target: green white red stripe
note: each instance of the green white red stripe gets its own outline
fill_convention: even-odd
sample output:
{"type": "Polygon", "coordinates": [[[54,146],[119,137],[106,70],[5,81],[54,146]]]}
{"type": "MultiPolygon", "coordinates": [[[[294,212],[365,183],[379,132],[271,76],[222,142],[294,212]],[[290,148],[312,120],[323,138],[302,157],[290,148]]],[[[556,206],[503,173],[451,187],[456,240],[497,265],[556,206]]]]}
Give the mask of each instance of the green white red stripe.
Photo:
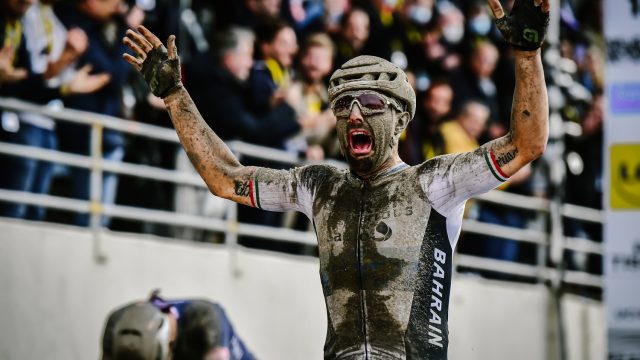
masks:
{"type": "Polygon", "coordinates": [[[483,149],[483,154],[486,162],[489,168],[492,173],[498,180],[504,182],[510,177],[506,175],[501,169],[495,160],[495,156],[492,149],[488,149],[483,149]]]}
{"type": "Polygon", "coordinates": [[[251,205],[254,207],[261,208],[260,206],[259,197],[259,191],[258,186],[257,175],[255,172],[255,179],[250,180],[249,184],[250,192],[251,205]]]}

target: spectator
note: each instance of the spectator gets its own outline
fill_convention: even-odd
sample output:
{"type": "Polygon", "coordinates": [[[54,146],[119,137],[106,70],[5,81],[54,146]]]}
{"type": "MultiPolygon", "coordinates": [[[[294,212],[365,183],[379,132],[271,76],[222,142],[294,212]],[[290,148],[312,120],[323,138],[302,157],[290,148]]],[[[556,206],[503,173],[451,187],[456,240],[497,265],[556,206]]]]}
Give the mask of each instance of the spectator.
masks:
{"type": "MultiPolygon", "coordinates": [[[[125,20],[121,13],[122,0],[79,0],[71,6],[64,4],[56,8],[57,14],[68,27],[78,27],[84,30],[88,37],[89,43],[88,49],[78,60],[80,64],[91,63],[96,71],[108,73],[112,80],[98,92],[71,98],[67,106],[77,109],[118,117],[122,116],[122,89],[129,75],[130,68],[120,55],[127,50],[121,42],[125,31],[125,20]]],[[[58,128],[61,150],[83,155],[90,155],[90,131],[89,127],[72,124],[62,124],[58,128]]],[[[102,141],[102,153],[105,160],[122,162],[124,155],[124,135],[118,131],[110,129],[104,129],[102,141]]],[[[85,169],[72,169],[70,179],[72,186],[73,197],[80,199],[89,199],[89,171],[85,169]]],[[[102,203],[113,204],[115,200],[118,178],[116,174],[106,173],[103,178],[101,193],[102,203]]],[[[74,223],[81,226],[87,226],[90,218],[85,214],[77,214],[74,223]]],[[[108,226],[110,220],[104,216],[101,221],[103,226],[108,226]]]]}
{"type": "Polygon", "coordinates": [[[448,55],[445,59],[445,68],[450,71],[456,68],[461,64],[460,55],[462,43],[465,33],[465,18],[463,13],[454,3],[447,1],[440,1],[437,5],[438,15],[437,22],[437,26],[441,33],[441,42],[447,48],[448,55]]]}
{"type": "Polygon", "coordinates": [[[104,326],[102,340],[102,360],[113,360],[135,359],[144,360],[201,360],[205,359],[226,360],[254,360],[253,356],[248,350],[243,342],[236,334],[222,306],[207,300],[184,299],[167,301],[161,298],[154,292],[149,300],[130,303],[116,309],[108,315],[104,326]]]}
{"type": "MultiPolygon", "coordinates": [[[[402,6],[398,12],[397,21],[394,21],[394,33],[388,42],[390,61],[403,68],[409,69],[418,77],[422,77],[426,76],[426,69],[423,69],[419,61],[421,57],[421,48],[423,40],[423,30],[430,24],[435,22],[435,0],[410,0],[402,2],[402,6]]],[[[424,82],[416,84],[418,91],[425,91],[426,89],[424,82]]]]}
{"type": "Polygon", "coordinates": [[[450,113],[452,107],[453,91],[451,86],[445,79],[436,79],[431,84],[419,102],[415,119],[409,125],[404,138],[401,144],[401,154],[405,162],[411,165],[417,165],[435,156],[444,154],[444,140],[439,128],[450,113]]]}
{"type": "Polygon", "coordinates": [[[285,19],[292,24],[298,38],[304,39],[310,34],[316,32],[324,31],[324,22],[323,24],[325,9],[324,0],[285,0],[283,6],[284,19],[285,19]]]}
{"type": "MultiPolygon", "coordinates": [[[[567,169],[567,177],[564,190],[566,195],[566,202],[596,209],[602,209],[603,203],[603,142],[604,98],[602,93],[597,92],[588,108],[581,116],[581,122],[582,134],[575,138],[567,137],[567,153],[566,157],[567,169]]],[[[581,221],[565,218],[566,234],[569,236],[602,241],[602,231],[601,224],[581,221]]],[[[575,269],[597,273],[601,272],[600,264],[603,259],[581,252],[570,251],[567,255],[570,269],[575,269]]]]}
{"type": "Polygon", "coordinates": [[[464,19],[459,10],[452,4],[447,2],[446,5],[438,5],[434,7],[434,18],[422,28],[421,42],[418,49],[415,53],[415,58],[410,61],[418,74],[418,69],[425,72],[427,77],[449,77],[459,69],[461,61],[459,52],[459,47],[460,41],[458,37],[464,34],[464,27],[459,24],[460,19],[464,19]]]}
{"type": "Polygon", "coordinates": [[[348,11],[351,5],[351,0],[324,0],[324,5],[325,9],[324,16],[324,24],[325,30],[332,36],[338,34],[341,28],[342,20],[344,16],[348,11]]]}
{"type": "Polygon", "coordinates": [[[490,15],[485,1],[477,0],[473,0],[467,9],[467,18],[465,34],[467,38],[467,42],[470,43],[475,39],[485,39],[491,37],[495,32],[495,26],[493,20],[490,15]]]}
{"type": "MultiPolygon", "coordinates": [[[[301,117],[301,122],[307,124],[302,132],[297,138],[301,138],[300,145],[301,150],[305,151],[308,160],[323,160],[326,153],[333,157],[338,157],[338,143],[334,132],[336,119],[329,107],[328,94],[325,83],[332,69],[332,61],[334,53],[334,46],[329,36],[324,33],[316,33],[309,36],[304,43],[300,59],[300,79],[295,82],[293,86],[298,86],[302,94],[301,101],[297,106],[297,112],[301,117]]],[[[290,143],[291,146],[296,146],[290,143]]]]}
{"type": "MultiPolygon", "coordinates": [[[[600,93],[596,93],[591,104],[582,116],[581,123],[582,135],[574,139],[570,139],[567,143],[569,150],[573,153],[572,158],[577,154],[582,159],[584,159],[581,166],[570,166],[574,164],[568,164],[569,168],[566,191],[567,201],[574,204],[598,209],[602,209],[603,178],[603,155],[602,151],[603,145],[603,141],[604,101],[604,96],[600,93]]],[[[587,236],[587,238],[593,238],[592,234],[587,236]]],[[[571,236],[576,236],[579,234],[575,233],[571,236]]]]}
{"type": "Polygon", "coordinates": [[[13,49],[9,46],[5,46],[0,49],[0,87],[4,83],[8,84],[17,82],[26,78],[27,77],[27,73],[26,69],[22,68],[15,68],[11,62],[13,54],[13,49]]]}
{"type": "Polygon", "coordinates": [[[250,73],[249,81],[250,95],[250,108],[257,114],[263,115],[283,101],[291,84],[291,73],[294,57],[298,50],[297,39],[294,30],[285,22],[277,20],[268,22],[257,30],[257,48],[260,53],[260,59],[254,63],[250,73]]]}
{"type": "Polygon", "coordinates": [[[444,152],[447,154],[467,152],[475,150],[479,147],[479,140],[485,129],[486,124],[489,117],[489,109],[485,104],[476,100],[468,100],[461,108],[459,115],[453,120],[444,123],[440,126],[440,130],[444,143],[444,152]]]}
{"type": "MultiPolygon", "coordinates": [[[[6,44],[1,53],[13,83],[0,87],[0,95],[6,95],[41,104],[51,103],[60,105],[60,99],[65,95],[93,92],[105,85],[109,78],[106,74],[89,76],[87,66],[78,72],[69,71],[65,76],[58,76],[86,49],[86,38],[83,32],[75,28],[68,33],[52,12],[48,2],[31,7],[33,1],[2,0],[3,11],[0,20],[0,28],[5,29],[0,35],[0,43],[6,44]]],[[[51,118],[32,113],[23,113],[3,112],[2,117],[2,128],[0,132],[0,141],[49,149],[56,149],[57,140],[54,131],[55,122],[51,118]]],[[[53,165],[49,162],[28,158],[5,156],[0,156],[0,165],[9,176],[3,176],[0,180],[0,187],[13,190],[26,191],[42,194],[48,193],[53,175],[53,165]]],[[[0,215],[38,220],[43,220],[45,216],[45,209],[41,207],[28,208],[26,204],[5,204],[0,207],[0,215]]]]}
{"type": "Polygon", "coordinates": [[[217,34],[216,38],[210,52],[194,59],[192,66],[184,71],[186,79],[198,79],[198,81],[186,82],[188,87],[203,116],[208,122],[209,126],[217,132],[223,139],[239,139],[263,144],[271,139],[283,139],[298,132],[300,129],[294,109],[287,101],[280,102],[264,114],[256,115],[249,110],[249,105],[246,95],[246,87],[253,61],[253,50],[254,34],[249,30],[237,27],[233,27],[217,34]]]}
{"type": "MultiPolygon", "coordinates": [[[[460,108],[464,104],[471,99],[475,99],[480,100],[488,106],[490,110],[489,118],[492,124],[498,121],[499,112],[496,86],[492,78],[499,56],[497,48],[491,43],[487,41],[480,41],[474,48],[468,60],[467,67],[456,74],[453,78],[452,83],[455,84],[454,91],[454,108],[460,108]]],[[[508,122],[502,122],[502,133],[496,135],[501,136],[505,134],[508,127],[508,122]]]]}
{"type": "Polygon", "coordinates": [[[336,55],[333,63],[335,68],[339,68],[342,64],[352,58],[365,53],[365,47],[368,41],[370,33],[370,19],[368,14],[360,8],[353,8],[344,14],[339,34],[335,41],[336,45],[336,55]]]}
{"type": "MultiPolygon", "coordinates": [[[[332,61],[334,53],[334,46],[329,36],[324,33],[316,33],[310,35],[305,41],[301,53],[299,74],[301,78],[294,82],[292,91],[297,87],[302,94],[297,109],[303,129],[299,134],[288,140],[286,145],[288,150],[296,150],[304,154],[308,161],[323,161],[327,156],[336,159],[340,158],[339,142],[335,131],[336,119],[329,106],[328,93],[325,82],[332,69],[332,61]]],[[[293,212],[285,214],[284,221],[285,227],[294,227],[298,229],[308,229],[310,224],[307,218],[293,212]]]]}
{"type": "Polygon", "coordinates": [[[280,18],[282,4],[282,0],[242,0],[240,1],[222,1],[214,2],[218,15],[219,13],[217,27],[221,29],[229,28],[231,26],[238,26],[249,29],[255,32],[266,22],[269,22],[280,18]]]}
{"type": "MultiPolygon", "coordinates": [[[[391,59],[391,49],[394,45],[394,37],[401,32],[401,25],[398,19],[397,13],[403,2],[395,0],[376,0],[366,1],[354,0],[354,6],[363,10],[368,14],[367,25],[367,38],[363,50],[358,54],[364,54],[377,56],[386,59],[391,59]]],[[[406,68],[406,61],[401,67],[406,68]]],[[[340,63],[335,65],[338,67],[343,63],[340,63]]]]}

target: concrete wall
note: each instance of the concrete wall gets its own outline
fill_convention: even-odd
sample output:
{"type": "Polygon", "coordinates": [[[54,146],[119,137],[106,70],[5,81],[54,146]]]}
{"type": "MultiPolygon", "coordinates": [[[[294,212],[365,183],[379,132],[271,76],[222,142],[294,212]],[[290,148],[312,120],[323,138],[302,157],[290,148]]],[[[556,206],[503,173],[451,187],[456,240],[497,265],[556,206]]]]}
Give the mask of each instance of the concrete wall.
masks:
{"type": "MultiPolygon", "coordinates": [[[[171,241],[138,235],[104,234],[102,241],[107,261],[99,264],[94,260],[91,235],[85,230],[69,227],[0,219],[0,360],[44,359],[81,360],[98,358],[101,333],[104,317],[112,308],[130,300],[142,298],[153,288],[161,288],[166,297],[203,297],[215,300],[224,305],[238,333],[260,359],[273,360],[321,359],[326,326],[325,309],[319,281],[317,259],[241,249],[231,253],[226,247],[181,241],[171,241]]],[[[458,276],[454,279],[450,315],[450,359],[546,359],[555,339],[548,332],[548,291],[542,286],[503,283],[479,278],[458,276]]],[[[604,359],[604,324],[601,304],[575,297],[564,300],[570,359],[604,359]]]]}

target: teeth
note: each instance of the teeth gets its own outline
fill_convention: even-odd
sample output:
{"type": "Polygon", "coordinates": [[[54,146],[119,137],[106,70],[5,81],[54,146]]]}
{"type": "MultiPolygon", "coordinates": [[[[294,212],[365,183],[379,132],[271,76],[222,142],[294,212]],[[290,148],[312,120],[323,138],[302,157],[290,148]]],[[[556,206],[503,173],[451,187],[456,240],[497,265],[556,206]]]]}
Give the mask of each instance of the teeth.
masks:
{"type": "Polygon", "coordinates": [[[354,131],[353,130],[352,135],[367,135],[367,133],[363,131],[354,131]]]}

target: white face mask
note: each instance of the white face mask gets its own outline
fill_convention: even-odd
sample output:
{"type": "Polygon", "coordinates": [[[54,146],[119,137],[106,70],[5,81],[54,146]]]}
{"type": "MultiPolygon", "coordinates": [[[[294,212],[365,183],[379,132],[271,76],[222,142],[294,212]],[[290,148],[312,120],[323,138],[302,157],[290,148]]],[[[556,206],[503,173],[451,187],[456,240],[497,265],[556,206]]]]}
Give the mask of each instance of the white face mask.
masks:
{"type": "Polygon", "coordinates": [[[461,25],[448,25],[443,28],[443,36],[446,42],[453,45],[458,44],[462,39],[464,35],[464,28],[461,23],[461,25]]]}
{"type": "Polygon", "coordinates": [[[409,17],[414,24],[421,25],[425,25],[431,20],[432,16],[432,12],[430,8],[424,6],[412,5],[409,9],[409,17]]]}
{"type": "Polygon", "coordinates": [[[485,14],[476,16],[469,21],[469,28],[472,33],[483,36],[488,34],[491,28],[492,20],[485,14]]]}
{"type": "Polygon", "coordinates": [[[384,0],[385,5],[389,7],[390,8],[395,8],[398,2],[398,0],[384,0]]]}

